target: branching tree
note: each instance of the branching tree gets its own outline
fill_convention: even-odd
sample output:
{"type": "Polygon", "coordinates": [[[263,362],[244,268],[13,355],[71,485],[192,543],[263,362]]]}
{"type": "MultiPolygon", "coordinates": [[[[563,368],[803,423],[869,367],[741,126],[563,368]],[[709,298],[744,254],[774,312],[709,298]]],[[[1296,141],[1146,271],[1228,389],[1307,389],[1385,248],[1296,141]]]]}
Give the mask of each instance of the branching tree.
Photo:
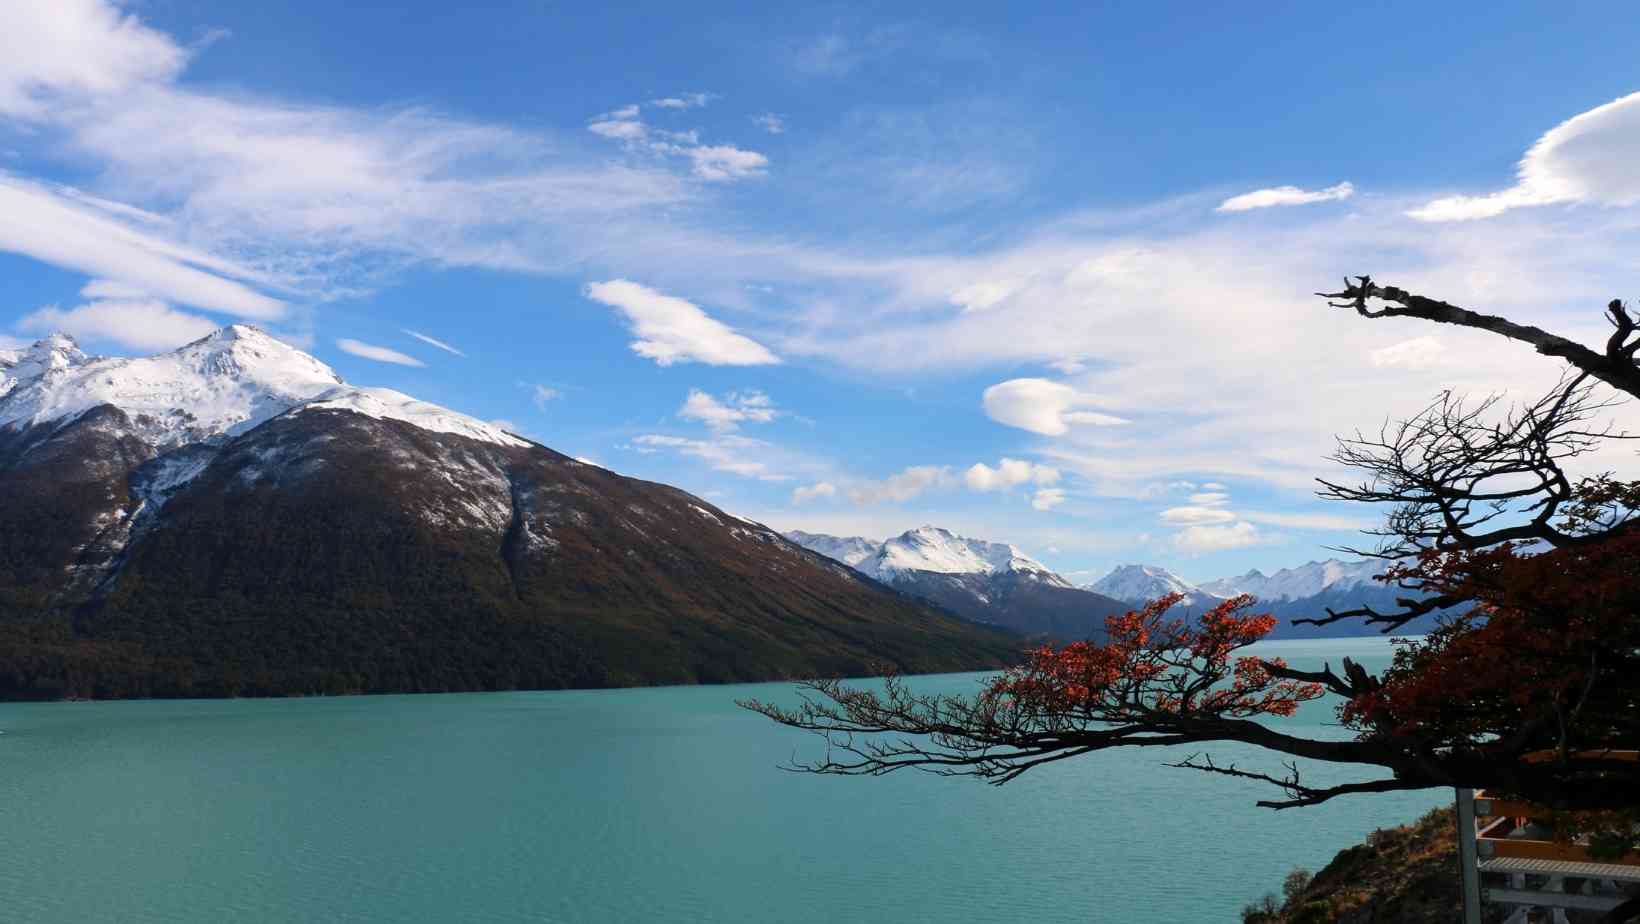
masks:
{"type": "Polygon", "coordinates": [[[1274,784],[1283,796],[1258,803],[1275,808],[1313,805],[1342,795],[1453,786],[1501,791],[1589,821],[1586,829],[1621,833],[1640,792],[1640,763],[1622,753],[1640,748],[1640,487],[1608,475],[1574,481],[1565,465],[1622,434],[1595,422],[1620,398],[1640,395],[1640,327],[1621,301],[1605,308],[1614,333],[1600,348],[1357,277],[1327,299],[1368,319],[1411,318],[1476,328],[1521,341],[1568,364],[1568,373],[1547,396],[1509,410],[1497,397],[1473,401],[1448,393],[1402,424],[1341,440],[1335,459],[1363,474],[1360,483],[1321,482],[1322,496],[1390,507],[1372,554],[1385,560],[1384,580],[1409,591],[1397,611],[1330,612],[1312,622],[1358,619],[1388,632],[1432,610],[1456,613],[1424,640],[1400,643],[1392,667],[1376,677],[1345,658],[1340,670],[1303,671],[1239,654],[1275,625],[1246,598],[1228,601],[1191,622],[1167,615],[1179,598],[1167,597],[1108,623],[1108,639],[1039,650],[971,696],[924,696],[893,676],[879,690],[820,679],[803,684],[801,705],[742,704],[786,725],[815,732],[828,742],[824,758],[800,768],[819,773],[876,775],[909,768],[1004,783],[1037,766],[1110,748],[1242,742],[1286,756],[1376,769],[1357,782],[1310,786],[1294,761],[1278,772],[1249,771],[1199,754],[1175,765],[1274,784]],[[1354,740],[1324,741],[1286,734],[1260,717],[1289,715],[1302,701],[1337,696],[1340,720],[1355,732],[1354,740]]]}

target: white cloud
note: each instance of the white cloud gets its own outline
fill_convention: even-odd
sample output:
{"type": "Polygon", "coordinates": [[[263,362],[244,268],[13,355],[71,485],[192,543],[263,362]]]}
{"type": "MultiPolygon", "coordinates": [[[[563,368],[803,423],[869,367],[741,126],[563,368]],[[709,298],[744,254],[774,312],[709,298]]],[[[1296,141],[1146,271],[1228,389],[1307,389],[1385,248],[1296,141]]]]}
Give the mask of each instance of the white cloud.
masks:
{"type": "Polygon", "coordinates": [[[988,416],[1000,423],[1045,435],[1056,436],[1066,434],[1073,423],[1106,426],[1128,423],[1122,418],[1107,414],[1075,409],[1098,403],[1098,399],[1067,385],[1040,378],[1021,378],[1002,382],[985,390],[982,403],[988,416]]]}
{"type": "Polygon", "coordinates": [[[1261,189],[1235,196],[1223,201],[1215,210],[1219,212],[1237,212],[1270,207],[1289,206],[1347,199],[1354,194],[1353,185],[1346,181],[1333,186],[1317,190],[1307,190],[1291,185],[1261,189]]]}
{"type": "Polygon", "coordinates": [[[83,105],[87,101],[125,91],[140,84],[169,80],[182,70],[187,54],[167,36],[142,24],[136,17],[103,0],[56,0],[33,2],[6,3],[4,30],[0,30],[0,114],[30,119],[46,116],[55,108],[83,105]]]}
{"type": "Polygon", "coordinates": [[[137,287],[167,301],[272,321],[286,312],[282,302],[243,284],[299,293],[304,302],[358,294],[410,262],[552,272],[604,247],[602,236],[631,235],[616,223],[695,198],[694,185],[672,171],[641,165],[608,164],[549,135],[445,117],[421,107],[307,105],[241,93],[199,93],[179,81],[191,53],[172,37],[142,24],[126,4],[92,0],[8,4],[0,40],[0,115],[18,117],[45,157],[60,157],[97,189],[97,195],[0,176],[0,248],[137,287]],[[241,254],[240,266],[212,254],[241,254]]]}
{"type": "Polygon", "coordinates": [[[1362,530],[1372,527],[1375,521],[1370,513],[1342,514],[1272,511],[1245,511],[1240,516],[1249,522],[1268,524],[1285,528],[1315,530],[1362,530]]]}
{"type": "Polygon", "coordinates": [[[1625,207],[1640,202],[1640,172],[1634,169],[1636,155],[1640,150],[1640,91],[1571,117],[1544,134],[1529,149],[1517,167],[1517,183],[1509,188],[1481,196],[1460,195],[1436,199],[1406,213],[1414,219],[1432,222],[1461,221],[1489,218],[1515,208],[1559,203],[1582,202],[1625,207]]]}
{"type": "Polygon", "coordinates": [[[136,300],[150,298],[151,294],[140,287],[121,282],[110,280],[97,279],[89,282],[82,288],[80,294],[89,299],[136,300]]]}
{"type": "Polygon", "coordinates": [[[752,456],[769,448],[767,444],[757,440],[731,435],[724,435],[711,440],[701,440],[665,435],[642,435],[632,441],[640,452],[666,449],[707,462],[712,469],[764,481],[777,482],[790,480],[790,476],[773,471],[768,463],[752,456]]]}
{"type": "Polygon", "coordinates": [[[538,410],[544,411],[550,402],[562,396],[562,391],[539,383],[532,383],[530,387],[532,401],[538,410]]]}
{"type": "Polygon", "coordinates": [[[949,485],[952,481],[949,468],[945,466],[922,465],[909,467],[881,481],[857,483],[848,487],[846,493],[851,501],[861,506],[885,503],[902,503],[915,498],[929,490],[949,485]]]}
{"type": "Polygon", "coordinates": [[[1062,504],[1066,499],[1066,493],[1063,489],[1055,488],[1044,488],[1034,493],[1031,503],[1033,508],[1040,511],[1049,511],[1062,504]]]}
{"type": "Polygon", "coordinates": [[[837,496],[837,489],[835,485],[829,482],[819,482],[812,485],[796,488],[792,494],[792,503],[797,504],[802,504],[818,498],[831,498],[837,496]]]}
{"type": "Polygon", "coordinates": [[[736,430],[743,423],[765,423],[773,420],[779,413],[767,395],[755,390],[731,393],[722,401],[697,389],[692,389],[677,413],[682,418],[700,421],[716,432],[728,432],[736,430]]]}
{"type": "Polygon", "coordinates": [[[782,134],[787,130],[784,118],[772,112],[767,112],[752,117],[753,123],[768,133],[774,135],[782,134]]]}
{"type": "Polygon", "coordinates": [[[1368,355],[1373,366],[1382,368],[1427,369],[1439,364],[1445,348],[1438,339],[1432,336],[1422,336],[1370,351],[1368,355]]]}
{"type": "Polygon", "coordinates": [[[950,301],[968,311],[981,311],[994,307],[1024,287],[1025,283],[1017,279],[988,279],[969,284],[952,293],[950,301]]]}
{"type": "Polygon", "coordinates": [[[1244,521],[1228,525],[1195,525],[1182,530],[1173,537],[1173,543],[1176,548],[1189,553],[1200,553],[1221,551],[1257,545],[1270,541],[1252,524],[1244,521]]]}
{"type": "Polygon", "coordinates": [[[588,126],[588,130],[607,138],[632,142],[643,140],[648,134],[647,125],[634,119],[607,119],[593,121],[588,126]]]}
{"type": "Polygon", "coordinates": [[[169,350],[209,335],[219,326],[207,318],[178,311],[156,299],[107,299],[93,301],[65,311],[53,306],[39,309],[19,319],[18,329],[40,335],[61,331],[83,340],[111,342],[129,348],[150,352],[169,350]]]}
{"type": "Polygon", "coordinates": [[[1188,505],[1165,509],[1160,514],[1160,519],[1168,525],[1185,526],[1230,522],[1238,519],[1237,515],[1228,510],[1217,507],[1196,505],[1188,505]]]}
{"type": "MultiPolygon", "coordinates": [[[[699,130],[669,130],[652,127],[640,119],[638,107],[633,105],[597,117],[588,124],[588,130],[602,137],[621,142],[629,152],[681,158],[689,161],[693,175],[708,182],[730,182],[764,175],[769,162],[765,155],[731,145],[702,145],[699,130]]],[[[704,104],[710,98],[705,94],[696,94],[690,97],[655,100],[650,104],[661,108],[685,109],[704,104]]]]}
{"type": "Polygon", "coordinates": [[[1003,458],[995,469],[981,463],[976,463],[964,472],[964,481],[971,490],[982,492],[1005,490],[1030,482],[1040,486],[1048,486],[1059,482],[1060,472],[1056,469],[1027,461],[1003,458]]]}
{"type": "Polygon", "coordinates": [[[1227,503],[1230,495],[1221,491],[1205,491],[1189,495],[1190,504],[1208,507],[1221,506],[1227,503]]]}
{"type": "Polygon", "coordinates": [[[1226,490],[1226,486],[1217,482],[1208,482],[1200,485],[1200,488],[1204,491],[1222,491],[1226,490]]]}
{"type": "Polygon", "coordinates": [[[732,145],[696,145],[680,149],[681,153],[691,160],[695,176],[710,181],[730,181],[764,175],[769,161],[763,154],[738,148],[732,145]]]}
{"type": "Polygon", "coordinates": [[[697,306],[683,299],[663,294],[640,284],[621,279],[589,284],[585,290],[586,297],[617,309],[623,314],[639,338],[630,345],[633,351],[664,366],[679,362],[697,361],[712,365],[758,365],[779,363],[780,359],[764,347],[709,316],[697,306]]]}
{"type": "Polygon", "coordinates": [[[386,363],[414,367],[421,367],[425,365],[422,361],[398,351],[382,346],[374,345],[348,338],[343,338],[336,341],[336,346],[344,352],[363,358],[386,363]]]}
{"type": "Polygon", "coordinates": [[[700,92],[684,94],[674,97],[669,97],[651,100],[650,104],[659,108],[681,110],[703,107],[709,103],[712,98],[712,94],[700,92]]]}
{"type": "Polygon", "coordinates": [[[439,349],[461,357],[467,357],[464,352],[442,341],[422,333],[407,329],[401,329],[404,334],[439,349]]]}
{"type": "Polygon", "coordinates": [[[223,275],[254,279],[258,273],[127,225],[88,206],[86,198],[0,174],[0,250],[16,252],[50,264],[99,276],[104,291],[143,292],[197,307],[229,313],[256,320],[277,320],[286,314],[285,304],[223,275]]]}

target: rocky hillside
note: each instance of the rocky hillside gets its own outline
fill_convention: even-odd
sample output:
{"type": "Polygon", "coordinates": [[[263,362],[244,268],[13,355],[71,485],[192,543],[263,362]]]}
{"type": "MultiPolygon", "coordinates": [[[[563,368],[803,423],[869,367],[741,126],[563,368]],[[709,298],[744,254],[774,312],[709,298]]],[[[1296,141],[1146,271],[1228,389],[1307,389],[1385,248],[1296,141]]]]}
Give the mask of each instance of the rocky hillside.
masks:
{"type": "Polygon", "coordinates": [[[881,662],[910,672],[987,668],[1016,658],[1020,640],[941,612],[682,491],[590,466],[471,418],[391,391],[347,386],[321,363],[251,328],[235,326],[168,355],[134,360],[92,358],[60,336],[0,358],[0,698],[242,695],[579,687],[762,680],[810,674],[863,674],[881,662]]]}
{"type": "MultiPolygon", "coordinates": [[[[1446,924],[1463,919],[1458,881],[1456,827],[1452,808],[1434,810],[1412,824],[1376,831],[1364,843],[1343,850],[1313,877],[1299,871],[1290,876],[1283,898],[1273,892],[1243,910],[1243,924],[1446,924]]],[[[1493,908],[1485,919],[1490,924],[1503,920],[1501,909],[1493,908]]]]}

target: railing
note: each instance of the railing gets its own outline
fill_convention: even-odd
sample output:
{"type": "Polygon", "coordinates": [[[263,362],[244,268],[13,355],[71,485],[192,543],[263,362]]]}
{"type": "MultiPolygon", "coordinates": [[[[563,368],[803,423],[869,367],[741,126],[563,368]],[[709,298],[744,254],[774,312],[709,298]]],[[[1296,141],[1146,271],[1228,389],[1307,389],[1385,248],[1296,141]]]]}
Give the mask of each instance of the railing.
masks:
{"type": "MultiPolygon", "coordinates": [[[[1563,909],[1608,910],[1623,901],[1623,891],[1631,884],[1640,883],[1640,851],[1632,851],[1617,859],[1591,858],[1588,845],[1572,841],[1518,836],[1533,822],[1552,818],[1553,812],[1531,803],[1463,789],[1457,790],[1457,815],[1465,924],[1479,924],[1481,901],[1517,907],[1510,920],[1526,920],[1526,908],[1555,909],[1554,921],[1565,920],[1563,909]],[[1507,887],[1481,888],[1482,873],[1507,877],[1507,887]],[[1583,883],[1579,891],[1567,892],[1568,881],[1583,883]]],[[[1576,755],[1624,760],[1640,760],[1640,752],[1628,751],[1576,755]]]]}

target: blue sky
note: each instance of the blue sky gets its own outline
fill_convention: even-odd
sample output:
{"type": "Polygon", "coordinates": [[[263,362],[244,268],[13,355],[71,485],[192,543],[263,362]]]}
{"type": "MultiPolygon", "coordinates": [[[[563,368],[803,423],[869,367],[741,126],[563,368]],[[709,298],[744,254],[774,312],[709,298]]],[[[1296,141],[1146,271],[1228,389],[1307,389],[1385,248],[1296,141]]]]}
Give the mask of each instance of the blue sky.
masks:
{"type": "Polygon", "coordinates": [[[1633,293],[1640,242],[1640,82],[1624,64],[1640,44],[1640,22],[1624,4],[1443,4],[1260,4],[1258,15],[1204,4],[1006,5],[555,4],[413,5],[0,0],[0,348],[64,328],[99,353],[153,353],[222,324],[249,320],[310,350],[354,383],[390,386],[513,428],[550,446],[636,476],[674,483],[771,526],[883,537],[926,522],[1017,544],[1063,572],[1089,581],[1121,561],[1160,562],[1195,580],[1320,558],[1378,515],[1312,498],[1333,435],[1414,411],[1440,388],[1527,394],[1555,376],[1554,364],[1484,336],[1330,313],[1311,293],[1357,272],[1594,340],[1605,300],[1633,293]]]}

